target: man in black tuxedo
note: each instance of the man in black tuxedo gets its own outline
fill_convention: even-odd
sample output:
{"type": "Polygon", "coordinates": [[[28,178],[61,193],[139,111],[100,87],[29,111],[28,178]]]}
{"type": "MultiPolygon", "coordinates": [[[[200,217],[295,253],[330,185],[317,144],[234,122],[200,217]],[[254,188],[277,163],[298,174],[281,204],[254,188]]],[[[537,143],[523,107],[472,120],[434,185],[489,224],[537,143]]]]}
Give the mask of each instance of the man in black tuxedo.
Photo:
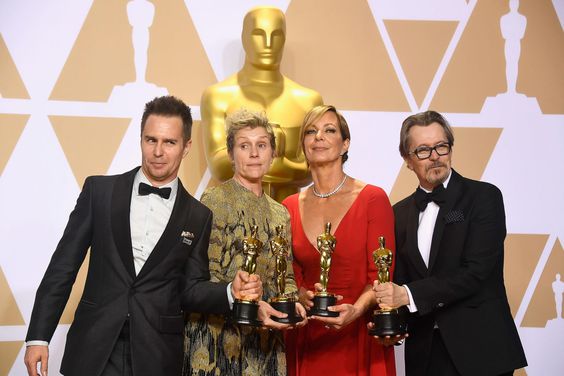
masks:
{"type": "Polygon", "coordinates": [[[184,312],[229,313],[231,299],[247,295],[257,298],[262,295],[261,281],[240,271],[231,284],[210,283],[207,252],[212,220],[212,212],[187,193],[177,176],[181,161],[190,150],[192,119],[189,107],[173,96],[157,97],[146,105],[141,124],[142,166],[121,175],[88,177],[38,290],[27,335],[25,362],[30,376],[36,376],[39,362],[43,376],[47,374],[48,344],[61,316],[80,266],[90,247],[90,258],[85,288],[69,331],[60,372],[69,376],[134,376],[180,375],[183,361],[184,312]]]}
{"type": "Polygon", "coordinates": [[[409,309],[408,331],[410,336],[406,340],[405,359],[407,375],[512,375],[514,370],[527,365],[521,343],[508,304],[503,277],[504,243],[506,232],[504,206],[501,192],[494,185],[465,178],[450,168],[454,139],[452,130],[447,121],[437,112],[427,111],[407,118],[403,123],[400,135],[400,152],[408,167],[417,175],[420,186],[417,191],[394,206],[396,233],[396,260],[393,283],[374,285],[376,300],[382,307],[395,308],[405,306],[409,309]]]}

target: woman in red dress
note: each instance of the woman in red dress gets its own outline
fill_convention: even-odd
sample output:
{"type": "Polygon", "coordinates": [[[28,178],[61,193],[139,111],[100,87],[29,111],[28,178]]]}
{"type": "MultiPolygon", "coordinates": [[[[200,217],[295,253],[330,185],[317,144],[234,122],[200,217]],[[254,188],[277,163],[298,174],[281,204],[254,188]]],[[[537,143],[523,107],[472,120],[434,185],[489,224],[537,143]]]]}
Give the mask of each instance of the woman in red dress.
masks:
{"type": "Polygon", "coordinates": [[[395,375],[393,347],[386,347],[367,334],[367,326],[377,301],[371,288],[378,272],[373,262],[372,252],[379,247],[378,236],[385,236],[387,248],[395,249],[393,212],[386,194],[381,188],[367,184],[346,175],[343,168],[350,142],[349,128],[343,116],[332,106],[318,106],[311,110],[305,117],[301,130],[302,147],[311,170],[313,185],[299,193],[289,197],[282,203],[288,208],[291,218],[292,238],[294,259],[293,264],[300,302],[309,310],[313,305],[314,291],[320,291],[320,254],[315,246],[317,237],[324,232],[326,222],[332,223],[331,233],[338,239],[332,256],[327,291],[343,297],[330,310],[338,313],[338,317],[312,316],[308,325],[287,333],[288,375],[305,376],[326,375],[395,375]]]}

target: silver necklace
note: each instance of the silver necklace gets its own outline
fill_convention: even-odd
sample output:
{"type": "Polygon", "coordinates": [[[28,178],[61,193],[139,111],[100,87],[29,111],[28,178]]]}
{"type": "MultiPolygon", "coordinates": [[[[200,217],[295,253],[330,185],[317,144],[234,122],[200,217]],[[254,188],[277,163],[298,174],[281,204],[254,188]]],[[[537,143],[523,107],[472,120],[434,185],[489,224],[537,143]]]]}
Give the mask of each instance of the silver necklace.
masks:
{"type": "Polygon", "coordinates": [[[316,197],[323,198],[327,198],[333,195],[339,191],[343,186],[346,181],[347,177],[346,173],[344,177],[344,178],[336,188],[330,192],[326,193],[320,193],[316,191],[315,186],[314,184],[313,187],[313,193],[316,197]]]}

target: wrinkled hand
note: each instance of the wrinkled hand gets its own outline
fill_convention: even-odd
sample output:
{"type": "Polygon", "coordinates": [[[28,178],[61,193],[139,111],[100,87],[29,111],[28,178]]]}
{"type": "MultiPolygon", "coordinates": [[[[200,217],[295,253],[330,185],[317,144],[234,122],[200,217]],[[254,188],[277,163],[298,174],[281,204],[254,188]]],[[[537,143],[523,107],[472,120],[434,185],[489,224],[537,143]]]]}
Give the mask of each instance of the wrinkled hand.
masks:
{"type": "Polygon", "coordinates": [[[258,319],[263,322],[263,328],[272,329],[283,330],[288,329],[293,325],[281,323],[275,321],[270,317],[272,316],[280,318],[286,318],[287,314],[276,310],[268,303],[261,300],[259,303],[258,319]]]}
{"type": "Polygon", "coordinates": [[[339,316],[335,317],[331,317],[311,316],[310,319],[316,320],[324,323],[327,329],[332,329],[339,330],[343,328],[358,318],[358,312],[356,308],[351,304],[342,304],[328,307],[328,311],[338,312],[339,316]]]}
{"type": "MultiPolygon", "coordinates": [[[[339,330],[358,318],[359,314],[358,310],[351,304],[341,304],[337,305],[328,307],[328,310],[339,313],[339,317],[331,317],[311,316],[310,319],[316,320],[324,323],[327,329],[334,329],[339,330]]],[[[319,282],[314,285],[316,292],[322,292],[322,286],[319,282]]],[[[338,301],[343,299],[343,295],[335,295],[338,301]]]]}
{"type": "Polygon", "coordinates": [[[282,318],[286,318],[287,314],[274,309],[271,305],[264,301],[259,301],[259,308],[258,317],[263,323],[263,328],[273,329],[280,330],[287,330],[303,326],[307,323],[306,311],[300,303],[296,303],[296,312],[302,317],[302,321],[294,324],[290,324],[280,323],[272,319],[271,316],[282,318]]]}
{"type": "Polygon", "coordinates": [[[395,309],[405,305],[409,305],[409,297],[406,289],[403,287],[391,282],[388,282],[381,284],[376,280],[373,285],[373,289],[375,294],[376,303],[383,309],[395,309]]]}
{"type": "Polygon", "coordinates": [[[255,274],[250,274],[244,271],[238,270],[236,275],[233,281],[231,286],[231,290],[232,294],[235,299],[260,300],[263,294],[262,283],[259,276],[255,274]]]}
{"type": "Polygon", "coordinates": [[[302,319],[303,320],[294,324],[295,327],[301,327],[306,325],[308,321],[306,309],[303,307],[301,303],[297,302],[296,301],[295,307],[296,305],[296,312],[302,319]]]}
{"type": "Polygon", "coordinates": [[[49,355],[48,346],[39,345],[37,346],[28,346],[25,353],[24,360],[29,376],[35,376],[39,375],[43,376],[47,376],[48,372],[48,361],[49,355]],[[37,372],[38,363],[40,363],[40,373],[37,372]]]}
{"type": "MultiPolygon", "coordinates": [[[[410,336],[407,332],[406,334],[402,335],[397,335],[392,337],[390,336],[385,336],[381,337],[377,336],[373,336],[374,339],[384,346],[389,346],[397,344],[402,344],[404,339],[410,336]]],[[[366,325],[369,330],[374,328],[374,322],[370,322],[366,325]]]]}

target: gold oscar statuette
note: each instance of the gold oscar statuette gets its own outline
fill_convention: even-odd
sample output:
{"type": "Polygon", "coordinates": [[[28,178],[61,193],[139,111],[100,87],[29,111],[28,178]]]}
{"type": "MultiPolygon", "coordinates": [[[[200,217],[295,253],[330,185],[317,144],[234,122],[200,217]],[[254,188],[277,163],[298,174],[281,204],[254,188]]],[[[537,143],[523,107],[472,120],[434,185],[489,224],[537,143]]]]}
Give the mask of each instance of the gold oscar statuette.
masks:
{"type": "MultiPolygon", "coordinates": [[[[253,224],[250,228],[250,236],[244,238],[242,242],[242,251],[243,257],[242,270],[250,274],[254,274],[256,270],[256,260],[264,244],[258,239],[258,226],[253,224]]],[[[240,324],[255,326],[261,326],[262,322],[258,318],[258,311],[259,305],[257,300],[251,300],[243,298],[241,299],[235,299],[233,306],[233,322],[240,324]]]]}
{"type": "MultiPolygon", "coordinates": [[[[407,332],[407,325],[404,314],[402,316],[397,309],[386,309],[380,308],[374,311],[373,319],[374,327],[369,330],[369,334],[375,336],[391,336],[402,335],[407,332]]],[[[393,254],[390,249],[385,248],[385,238],[382,236],[378,237],[380,247],[373,251],[373,259],[378,271],[378,282],[381,284],[390,282],[390,270],[392,266],[393,254]]]]}
{"type": "Polygon", "coordinates": [[[289,255],[289,251],[290,247],[286,238],[285,227],[284,225],[279,225],[275,227],[276,235],[270,242],[270,248],[275,258],[275,263],[276,267],[275,272],[277,295],[271,299],[270,303],[273,308],[288,315],[286,318],[280,318],[273,316],[270,317],[275,321],[282,323],[286,323],[293,324],[301,321],[303,319],[296,312],[296,298],[294,294],[286,294],[285,290],[287,267],[287,259],[289,255]]]}
{"type": "Polygon", "coordinates": [[[315,293],[314,300],[314,305],[311,309],[308,314],[311,315],[326,317],[336,317],[340,315],[337,312],[329,311],[328,307],[335,305],[337,299],[335,295],[328,292],[327,288],[329,280],[329,274],[331,263],[331,258],[336,246],[337,239],[330,233],[331,229],[331,223],[329,222],[325,224],[325,231],[317,237],[317,249],[320,254],[320,266],[321,270],[320,275],[320,283],[322,287],[321,291],[315,293]]]}
{"type": "Polygon", "coordinates": [[[272,7],[257,7],[250,10],[244,18],[241,36],[245,59],[242,69],[226,79],[207,88],[202,95],[200,108],[203,143],[208,166],[213,177],[220,181],[225,181],[232,177],[233,173],[231,162],[227,152],[225,121],[226,116],[242,108],[252,111],[264,111],[272,124],[276,140],[276,155],[269,170],[263,177],[263,188],[266,193],[279,202],[291,194],[298,192],[300,187],[308,185],[311,181],[306,161],[300,145],[300,128],[305,115],[314,107],[324,103],[318,92],[300,85],[283,75],[280,70],[286,37],[286,23],[284,13],[279,9],[272,7]]]}

